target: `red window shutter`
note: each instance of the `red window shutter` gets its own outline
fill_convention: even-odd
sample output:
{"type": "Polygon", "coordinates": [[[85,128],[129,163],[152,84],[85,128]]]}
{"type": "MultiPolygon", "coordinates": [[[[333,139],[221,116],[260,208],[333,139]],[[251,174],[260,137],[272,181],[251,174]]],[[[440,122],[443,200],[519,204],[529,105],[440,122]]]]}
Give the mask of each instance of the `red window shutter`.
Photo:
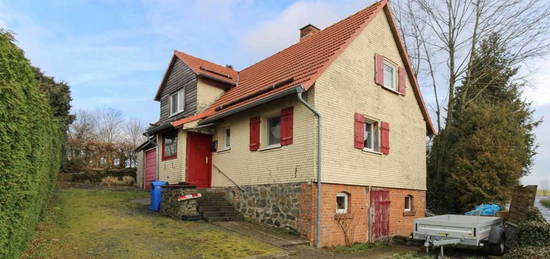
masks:
{"type": "Polygon", "coordinates": [[[399,67],[398,70],[398,91],[401,95],[405,95],[406,89],[406,72],[404,68],[403,67],[399,67]]]}
{"type": "Polygon", "coordinates": [[[354,142],[354,147],[358,149],[363,149],[364,147],[364,118],[363,114],[355,113],[354,126],[355,133],[354,142]]]}
{"type": "Polygon", "coordinates": [[[375,54],[375,83],[383,86],[384,82],[384,58],[383,56],[379,54],[375,54]]]}
{"type": "Polygon", "coordinates": [[[282,109],[281,112],[281,145],[288,145],[292,144],[293,140],[293,107],[287,107],[289,108],[282,109]]]}
{"type": "Polygon", "coordinates": [[[250,151],[255,151],[259,149],[260,143],[260,117],[254,117],[250,119],[250,143],[249,148],[250,146],[250,151]]]}
{"type": "Polygon", "coordinates": [[[386,155],[389,154],[390,150],[389,136],[390,132],[390,127],[388,122],[381,122],[380,135],[381,133],[381,152],[386,155]]]}

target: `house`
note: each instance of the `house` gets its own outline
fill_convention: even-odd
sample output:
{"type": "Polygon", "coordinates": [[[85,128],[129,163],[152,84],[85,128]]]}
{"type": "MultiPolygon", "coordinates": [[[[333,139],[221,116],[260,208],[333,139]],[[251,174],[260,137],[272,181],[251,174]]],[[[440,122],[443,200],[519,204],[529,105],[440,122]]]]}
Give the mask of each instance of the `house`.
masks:
{"type": "Polygon", "coordinates": [[[382,0],[323,30],[310,25],[301,28],[299,42],[257,63],[239,71],[201,59],[176,50],[154,98],[160,102],[160,119],[145,132],[151,140],[145,153],[144,177],[146,182],[155,179],[176,183],[185,182],[201,188],[212,188],[225,193],[237,210],[250,220],[286,229],[304,236],[319,246],[343,245],[345,236],[338,223],[349,221],[352,242],[367,242],[391,235],[410,235],[415,217],[424,217],[426,181],[426,136],[432,135],[434,131],[407,53],[401,40],[387,0],[382,0]]]}

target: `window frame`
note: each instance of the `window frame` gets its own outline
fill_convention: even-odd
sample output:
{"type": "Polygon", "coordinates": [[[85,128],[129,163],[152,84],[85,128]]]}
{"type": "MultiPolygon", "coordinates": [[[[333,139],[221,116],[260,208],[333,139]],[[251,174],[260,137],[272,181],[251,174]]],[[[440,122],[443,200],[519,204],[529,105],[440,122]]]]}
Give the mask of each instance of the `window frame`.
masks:
{"type": "Polygon", "coordinates": [[[169,132],[162,135],[162,140],[163,138],[162,145],[162,161],[169,160],[177,158],[178,148],[178,132],[176,131],[172,132],[169,132]],[[166,140],[168,136],[166,135],[170,135],[173,134],[175,144],[175,153],[174,153],[170,155],[166,155],[166,140]]]}
{"type": "Polygon", "coordinates": [[[223,129],[223,150],[226,150],[231,149],[231,132],[230,127],[227,127],[223,129]],[[229,135],[228,133],[229,131],[229,135]]]}
{"type": "Polygon", "coordinates": [[[169,112],[170,116],[173,116],[180,113],[185,111],[185,95],[186,91],[184,90],[187,88],[183,88],[169,95],[169,112]],[[173,100],[174,96],[176,96],[177,104],[177,109],[175,112],[173,109],[173,100]]]}
{"type": "Polygon", "coordinates": [[[338,192],[336,195],[336,214],[345,214],[349,213],[349,194],[345,192],[338,192]],[[344,199],[344,207],[343,209],[339,209],[338,206],[338,199],[339,197],[343,197],[344,199]]]}
{"type": "Polygon", "coordinates": [[[363,151],[373,152],[376,153],[380,153],[380,142],[381,144],[380,137],[380,121],[366,117],[364,117],[363,127],[364,127],[363,140],[364,142],[363,151]],[[370,124],[371,126],[371,148],[368,148],[366,144],[367,137],[367,125],[370,124]]]}
{"type": "Polygon", "coordinates": [[[398,80],[397,76],[397,72],[398,66],[392,62],[384,58],[384,60],[382,68],[383,71],[382,72],[384,76],[383,86],[388,89],[395,92],[398,92],[397,81],[398,80]],[[392,70],[392,85],[388,85],[387,86],[386,81],[388,77],[386,77],[386,66],[390,67],[392,70]]]}
{"type": "Polygon", "coordinates": [[[411,195],[406,195],[404,199],[404,212],[412,212],[413,210],[413,196],[411,195]],[[407,207],[408,204],[408,209],[407,207]]]}
{"type": "Polygon", "coordinates": [[[277,114],[277,115],[266,118],[266,141],[267,147],[271,147],[280,146],[281,144],[281,114],[277,114]],[[278,142],[272,143],[271,142],[270,129],[271,131],[271,123],[273,119],[275,119],[278,118],[279,135],[278,142]]]}

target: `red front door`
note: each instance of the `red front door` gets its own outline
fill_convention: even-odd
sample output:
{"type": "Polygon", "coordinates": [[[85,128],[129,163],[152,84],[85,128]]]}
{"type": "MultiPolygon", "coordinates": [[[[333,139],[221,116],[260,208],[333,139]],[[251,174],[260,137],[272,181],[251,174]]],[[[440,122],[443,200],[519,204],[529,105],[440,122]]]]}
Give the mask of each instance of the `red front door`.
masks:
{"type": "Polygon", "coordinates": [[[372,226],[372,235],[373,241],[383,237],[389,236],[389,218],[390,209],[389,211],[390,203],[390,198],[388,190],[372,190],[371,193],[371,206],[374,211],[372,226]]]}
{"type": "Polygon", "coordinates": [[[211,185],[211,148],[212,136],[193,132],[188,132],[187,137],[187,160],[186,181],[190,184],[198,187],[199,188],[209,188],[211,185]]]}
{"type": "Polygon", "coordinates": [[[146,189],[150,189],[151,185],[150,183],[155,179],[156,158],[156,149],[154,148],[145,152],[145,163],[144,184],[144,188],[146,189]]]}

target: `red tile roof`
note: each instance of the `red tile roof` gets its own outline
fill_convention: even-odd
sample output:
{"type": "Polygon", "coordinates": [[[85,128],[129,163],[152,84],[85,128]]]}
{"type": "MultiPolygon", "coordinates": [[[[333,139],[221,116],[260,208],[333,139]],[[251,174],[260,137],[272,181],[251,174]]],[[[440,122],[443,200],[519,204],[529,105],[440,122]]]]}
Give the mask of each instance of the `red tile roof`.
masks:
{"type": "Polygon", "coordinates": [[[228,82],[233,84],[237,83],[238,73],[236,70],[201,59],[187,54],[176,50],[173,54],[185,63],[197,74],[203,74],[208,75],[220,80],[228,82]]]}
{"type": "MultiPolygon", "coordinates": [[[[204,118],[222,114],[258,100],[297,86],[302,85],[306,91],[314,84],[317,79],[349,44],[369,23],[380,10],[386,9],[387,0],[382,0],[337,23],[322,30],[283,50],[265,59],[238,72],[237,85],[230,89],[207,109],[197,117],[204,118]],[[261,91],[275,86],[274,90],[261,91]]],[[[424,116],[428,126],[428,132],[433,133],[433,128],[418,88],[414,74],[410,78],[414,88],[416,97],[422,107],[424,116]]],[[[198,59],[180,52],[176,52],[179,58],[183,57],[187,63],[199,63],[198,59]]],[[[190,122],[188,117],[171,123],[175,128],[185,123],[190,122]]],[[[405,56],[406,66],[411,66],[405,49],[405,56]]],[[[208,62],[214,69],[219,69],[219,65],[208,62]]],[[[410,75],[412,66],[408,68],[410,75]]]]}

